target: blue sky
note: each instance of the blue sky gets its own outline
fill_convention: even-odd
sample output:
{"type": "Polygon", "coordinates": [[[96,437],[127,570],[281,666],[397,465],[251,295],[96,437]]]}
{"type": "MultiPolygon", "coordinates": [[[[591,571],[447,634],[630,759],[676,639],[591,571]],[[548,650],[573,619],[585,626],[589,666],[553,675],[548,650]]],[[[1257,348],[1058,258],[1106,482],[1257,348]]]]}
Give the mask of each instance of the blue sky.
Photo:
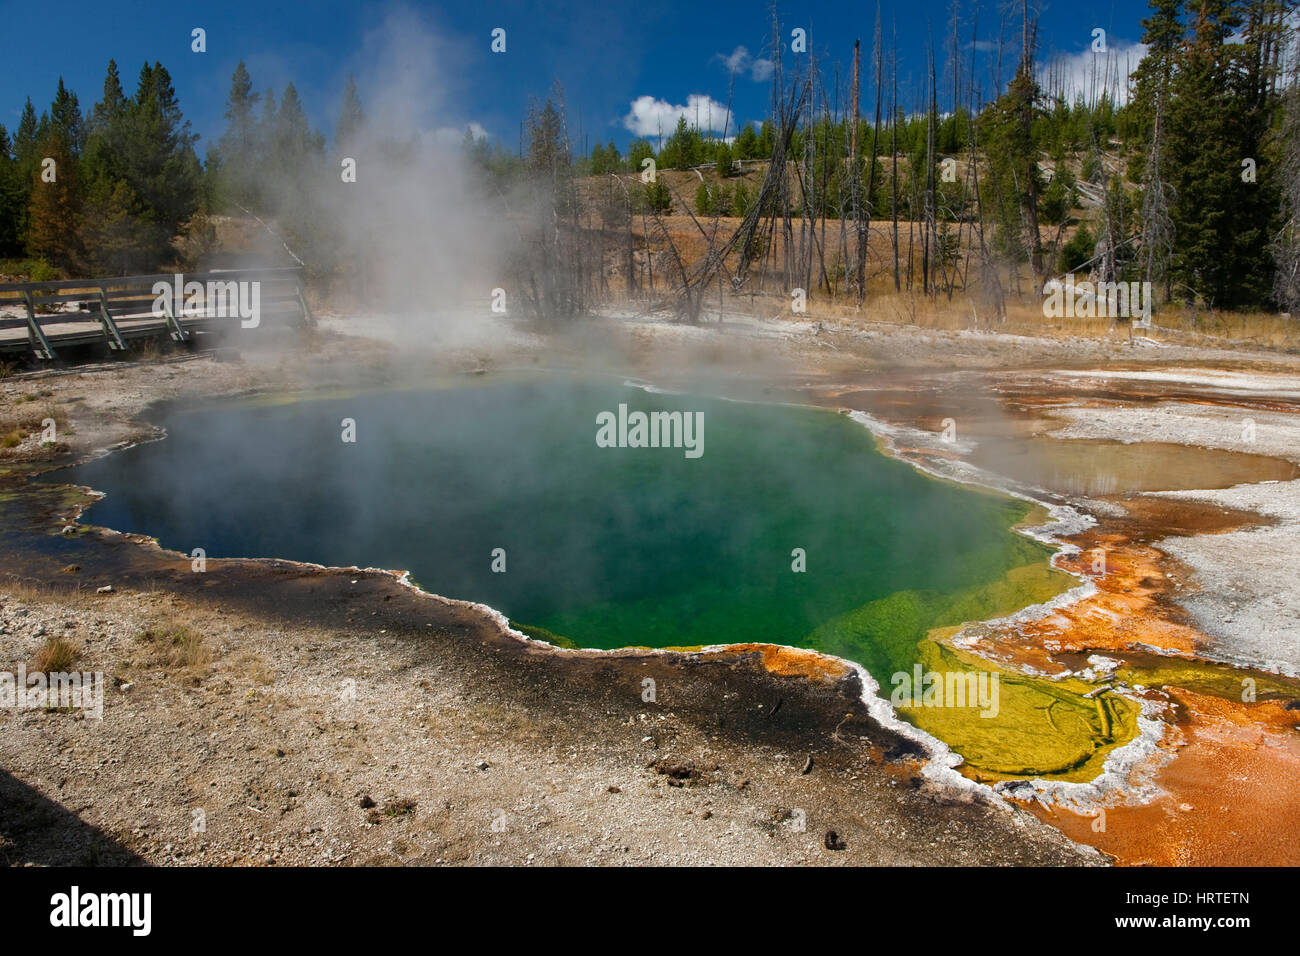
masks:
{"type": "MultiPolygon", "coordinates": [[[[309,3],[242,0],[161,3],[136,0],[65,0],[54,7],[30,0],[0,0],[5,52],[0,77],[0,122],[12,131],[28,94],[39,112],[48,106],[61,74],[87,110],[100,97],[107,60],[115,57],[130,91],[142,62],[160,60],[172,74],[182,107],[200,136],[199,153],[220,134],[231,74],[241,58],[247,63],[258,91],[295,83],[316,126],[331,135],[347,75],[355,72],[368,111],[400,96],[421,106],[412,121],[431,133],[452,136],[472,123],[513,150],[530,97],[544,96],[557,78],[564,87],[575,146],[579,127],[590,142],[613,139],[622,149],[635,133],[671,126],[678,107],[688,106],[720,130],[729,98],[735,123],[762,117],[769,98],[770,20],[767,0],[637,0],[506,0],[370,3],[313,0],[309,3]],[[191,29],[206,29],[207,53],[191,52],[191,29]],[[491,31],[506,29],[506,53],[491,53],[491,31]]],[[[1104,0],[1096,4],[1042,0],[1040,52],[1066,55],[1077,74],[1091,63],[1092,29],[1104,28],[1110,49],[1132,58],[1146,7],[1144,0],[1104,0]]],[[[875,15],[874,3],[812,0],[778,4],[787,43],[793,26],[807,29],[809,50],[842,66],[846,84],[854,37],[862,40],[864,65],[869,62],[875,15]]],[[[881,0],[886,37],[896,24],[900,51],[900,98],[920,95],[928,28],[941,46],[949,18],[950,0],[881,0]]],[[[993,41],[999,0],[962,0],[962,43],[969,43],[971,21],[977,11],[981,41],[993,41]]],[[[991,83],[992,66],[984,62],[980,74],[991,83]]],[[[864,90],[863,111],[871,110],[872,97],[864,90]]]]}

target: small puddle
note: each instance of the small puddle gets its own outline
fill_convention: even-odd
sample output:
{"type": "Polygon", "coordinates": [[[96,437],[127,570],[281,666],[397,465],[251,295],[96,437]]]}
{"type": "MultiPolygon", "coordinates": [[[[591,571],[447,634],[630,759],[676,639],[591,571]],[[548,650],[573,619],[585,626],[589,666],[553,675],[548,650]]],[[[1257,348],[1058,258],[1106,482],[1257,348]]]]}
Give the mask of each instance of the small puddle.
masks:
{"type": "Polygon", "coordinates": [[[863,411],[887,421],[939,434],[948,423],[955,426],[957,439],[976,444],[966,460],[988,471],[1055,494],[1095,497],[1140,492],[1227,488],[1238,484],[1290,480],[1300,477],[1300,466],[1282,458],[1163,442],[1126,443],[1107,439],[1057,439],[1041,433],[1055,426],[1048,416],[1056,400],[1048,393],[1009,399],[966,381],[943,388],[908,389],[889,386],[874,390],[853,390],[825,398],[826,403],[863,411]]]}
{"type": "Polygon", "coordinates": [[[1107,440],[1037,437],[1016,441],[993,440],[980,442],[968,458],[972,463],[993,472],[1051,492],[1091,497],[1136,492],[1227,488],[1239,484],[1267,481],[1287,481],[1300,476],[1300,468],[1293,462],[1269,456],[1219,450],[1169,443],[1125,443],[1107,440]]]}

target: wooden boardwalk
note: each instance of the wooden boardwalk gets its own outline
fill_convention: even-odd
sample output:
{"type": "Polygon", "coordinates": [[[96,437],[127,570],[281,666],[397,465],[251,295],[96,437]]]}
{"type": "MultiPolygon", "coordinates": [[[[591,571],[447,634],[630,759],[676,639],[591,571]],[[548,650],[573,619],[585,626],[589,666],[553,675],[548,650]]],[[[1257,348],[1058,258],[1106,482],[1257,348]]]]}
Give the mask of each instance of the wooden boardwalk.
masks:
{"type": "Polygon", "coordinates": [[[130,339],[167,335],[176,341],[187,341],[196,333],[235,328],[255,328],[284,323],[315,325],[304,295],[304,274],[300,267],[76,279],[0,284],[0,353],[27,353],[43,360],[56,360],[59,349],[99,345],[115,351],[125,350],[130,339]]]}

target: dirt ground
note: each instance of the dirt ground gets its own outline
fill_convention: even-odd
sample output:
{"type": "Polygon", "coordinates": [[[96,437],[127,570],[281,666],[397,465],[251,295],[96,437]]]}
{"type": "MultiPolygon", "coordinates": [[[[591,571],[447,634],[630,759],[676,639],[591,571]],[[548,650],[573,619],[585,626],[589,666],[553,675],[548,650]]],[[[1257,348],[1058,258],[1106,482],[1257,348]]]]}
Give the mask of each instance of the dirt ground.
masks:
{"type": "MultiPolygon", "coordinates": [[[[854,322],[764,322],[739,316],[717,326],[685,327],[645,318],[596,319],[566,333],[539,333],[526,327],[461,328],[423,349],[383,317],[326,317],[307,338],[19,373],[0,381],[0,415],[58,422],[58,444],[29,432],[0,459],[0,668],[31,667],[52,637],[65,637],[79,667],[108,679],[102,721],[63,711],[0,711],[0,858],[9,864],[1096,864],[1164,861],[1173,826],[1150,814],[1099,836],[1087,823],[1086,809],[1044,795],[1008,800],[987,787],[949,784],[927,768],[925,746],[872,718],[862,700],[859,673],[842,663],[809,652],[750,647],[694,653],[561,651],[511,635],[488,609],[420,594],[390,574],[274,561],[209,561],[203,574],[191,573],[190,558],[105,529],[72,526],[77,503],[31,483],[40,470],[156,435],[143,416],[152,403],[337,386],[366,386],[437,371],[489,374],[516,367],[597,370],[742,396],[841,404],[846,392],[871,392],[871,411],[882,423],[935,431],[941,418],[926,404],[946,394],[971,416],[992,402],[997,427],[1020,436],[1086,426],[1092,435],[1232,447],[1174,423],[1155,437],[1124,417],[1124,408],[1184,416],[1229,406],[1292,429],[1297,401],[1280,375],[1296,375],[1296,359],[1278,354],[910,329],[854,322]],[[1173,379],[1089,380],[1066,370],[1157,370],[1173,379]],[[1229,383],[1197,380],[1188,369],[1231,371],[1229,383]],[[655,701],[643,699],[645,678],[655,680],[655,701]]],[[[1248,541],[1226,552],[1241,573],[1233,623],[1260,621],[1270,636],[1262,645],[1210,630],[1206,613],[1164,599],[1177,574],[1214,581],[1214,549],[1196,550],[1198,528],[1163,513],[1157,539],[1192,541],[1173,559],[1152,542],[1156,521],[1136,521],[1118,498],[1056,495],[1095,514],[1127,517],[1125,546],[1148,548],[1140,579],[1158,578],[1149,601],[1110,612],[1183,631],[1176,650],[1257,664],[1296,659],[1293,605],[1269,602],[1268,576],[1295,562],[1291,515],[1273,499],[1237,493],[1230,505],[1248,517],[1256,508],[1272,548],[1252,551],[1248,541]]],[[[1295,721],[1274,701],[1272,712],[1196,704],[1205,717],[1171,729],[1143,779],[1175,769],[1182,774],[1135,803],[1154,808],[1172,798],[1175,821],[1210,772],[1184,773],[1204,752],[1197,739],[1234,753],[1265,747],[1269,759],[1234,763],[1246,777],[1300,768],[1295,721]],[[1228,731],[1211,722],[1241,728],[1237,750],[1228,731]]],[[[1087,634],[1080,646],[1149,647],[1151,636],[1140,629],[1106,643],[1066,610],[1054,636],[1035,636],[1026,660],[1063,634],[1087,634]]],[[[1198,862],[1216,858],[1215,837],[1184,826],[1198,862]]],[[[1294,460],[1296,446],[1274,436],[1267,453],[1294,460]]],[[[1246,516],[1218,532],[1255,534],[1246,516]]],[[[1134,804],[1113,787],[1096,799],[1134,804]]]]}

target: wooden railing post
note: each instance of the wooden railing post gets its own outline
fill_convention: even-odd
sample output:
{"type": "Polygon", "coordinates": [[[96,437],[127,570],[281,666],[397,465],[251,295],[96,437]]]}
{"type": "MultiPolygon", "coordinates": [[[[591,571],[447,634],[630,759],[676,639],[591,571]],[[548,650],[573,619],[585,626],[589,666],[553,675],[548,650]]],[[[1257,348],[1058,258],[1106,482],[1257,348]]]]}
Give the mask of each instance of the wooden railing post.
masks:
{"type": "Polygon", "coordinates": [[[314,318],[306,301],[301,276],[296,283],[297,293],[298,299],[301,307],[304,320],[308,327],[315,327],[316,323],[314,318]]]}
{"type": "Polygon", "coordinates": [[[126,346],[111,316],[105,287],[102,283],[98,288],[99,292],[101,323],[109,348],[114,350],[125,351],[126,346]]]}
{"type": "MultiPolygon", "coordinates": [[[[178,343],[221,325],[206,316],[196,316],[186,322],[183,298],[169,304],[152,291],[161,281],[174,288],[175,274],[107,277],[0,284],[0,302],[24,303],[26,317],[0,315],[0,353],[22,351],[27,347],[40,359],[55,360],[55,341],[61,349],[106,343],[111,350],[126,350],[128,339],[167,334],[178,343]],[[38,309],[66,307],[69,302],[81,306],[76,312],[57,313],[50,330],[45,330],[38,309]]],[[[259,297],[263,314],[277,322],[293,323],[296,317],[305,327],[315,327],[317,323],[306,297],[305,270],[298,268],[240,269],[191,274],[185,278],[210,288],[220,282],[225,290],[238,286],[242,298],[244,282],[267,286],[267,294],[259,297]],[[300,311],[297,317],[292,313],[295,303],[300,311]]]]}
{"type": "Polygon", "coordinates": [[[29,328],[29,341],[37,357],[47,360],[54,360],[56,356],[54,351],[44,334],[36,317],[32,296],[30,290],[24,290],[23,294],[25,302],[29,328]]]}

